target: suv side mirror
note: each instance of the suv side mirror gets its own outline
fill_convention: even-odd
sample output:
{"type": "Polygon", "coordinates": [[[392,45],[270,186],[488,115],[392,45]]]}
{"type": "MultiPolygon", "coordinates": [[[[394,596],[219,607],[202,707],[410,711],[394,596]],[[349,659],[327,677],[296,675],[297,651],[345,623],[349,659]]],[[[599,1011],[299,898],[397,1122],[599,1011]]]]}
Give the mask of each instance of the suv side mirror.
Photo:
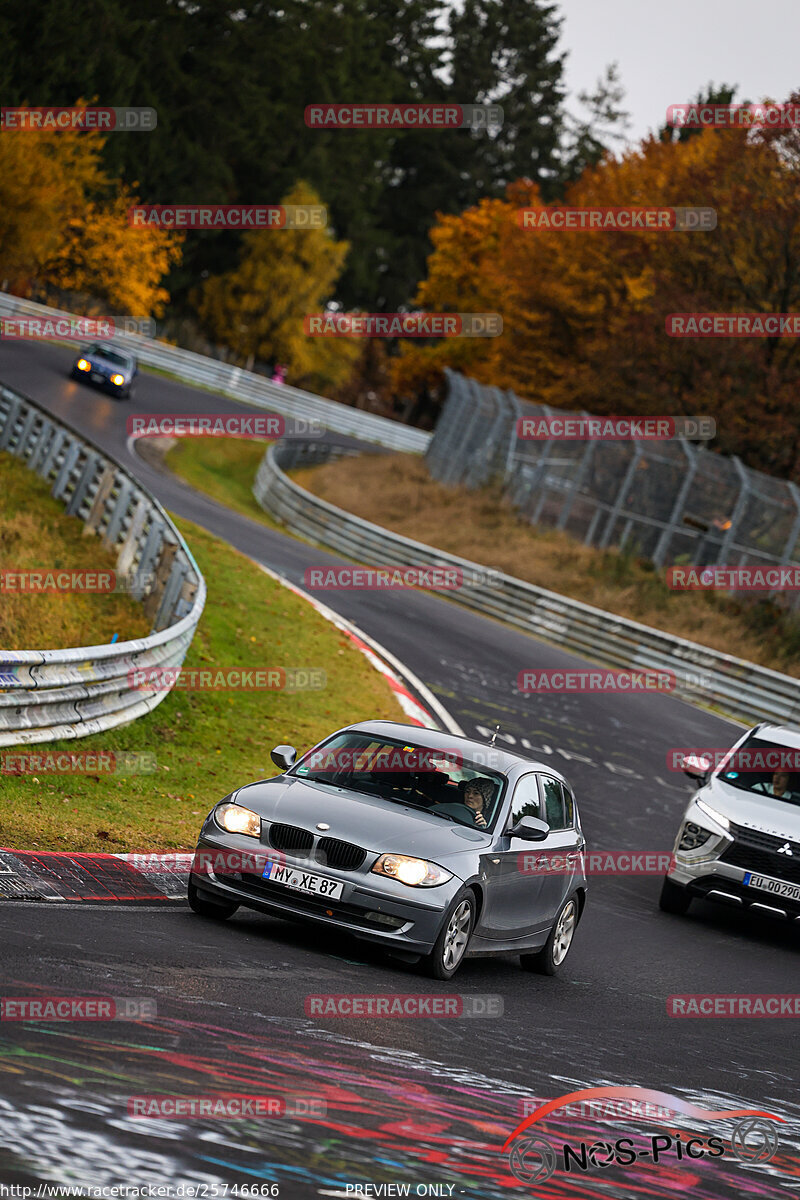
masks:
{"type": "Polygon", "coordinates": [[[697,788],[702,787],[707,781],[708,775],[711,765],[706,758],[694,755],[688,755],[682,759],[682,767],[684,774],[688,776],[695,784],[697,788]]]}
{"type": "Polygon", "coordinates": [[[545,822],[537,818],[530,816],[525,816],[507,832],[512,836],[531,841],[542,841],[547,837],[550,831],[549,825],[545,822]]]}
{"type": "Polygon", "coordinates": [[[271,751],[271,756],[272,762],[282,770],[287,771],[294,765],[297,755],[296,749],[290,745],[284,744],[280,744],[271,751]]]}

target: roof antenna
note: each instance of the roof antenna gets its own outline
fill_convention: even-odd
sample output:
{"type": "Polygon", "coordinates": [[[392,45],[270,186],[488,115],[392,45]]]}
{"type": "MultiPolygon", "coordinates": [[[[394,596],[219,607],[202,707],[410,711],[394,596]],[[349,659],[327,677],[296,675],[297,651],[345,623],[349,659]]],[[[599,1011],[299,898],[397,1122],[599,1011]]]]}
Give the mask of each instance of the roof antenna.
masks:
{"type": "Polygon", "coordinates": [[[494,747],[497,735],[500,729],[499,722],[496,726],[490,742],[490,746],[494,747]]]}

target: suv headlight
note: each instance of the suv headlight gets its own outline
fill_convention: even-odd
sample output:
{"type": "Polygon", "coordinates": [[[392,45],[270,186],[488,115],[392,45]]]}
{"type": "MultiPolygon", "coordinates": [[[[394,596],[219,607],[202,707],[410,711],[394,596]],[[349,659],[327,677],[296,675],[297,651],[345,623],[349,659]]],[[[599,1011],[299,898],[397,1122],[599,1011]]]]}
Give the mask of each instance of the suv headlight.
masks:
{"type": "Polygon", "coordinates": [[[683,851],[696,849],[703,845],[710,839],[712,835],[710,831],[690,821],[685,823],[679,844],[678,849],[683,851]]]}
{"type": "Polygon", "coordinates": [[[433,863],[410,856],[394,854],[383,854],[371,868],[371,872],[398,880],[409,886],[420,887],[432,887],[445,883],[453,877],[451,873],[433,863]]]}
{"type": "Polygon", "coordinates": [[[261,830],[261,818],[254,812],[242,806],[232,803],[223,803],[218,806],[214,812],[214,818],[217,824],[225,831],[260,838],[261,830]]]}
{"type": "Polygon", "coordinates": [[[698,807],[726,830],[730,829],[730,823],[727,817],[723,814],[719,812],[703,800],[695,800],[698,807]]]}

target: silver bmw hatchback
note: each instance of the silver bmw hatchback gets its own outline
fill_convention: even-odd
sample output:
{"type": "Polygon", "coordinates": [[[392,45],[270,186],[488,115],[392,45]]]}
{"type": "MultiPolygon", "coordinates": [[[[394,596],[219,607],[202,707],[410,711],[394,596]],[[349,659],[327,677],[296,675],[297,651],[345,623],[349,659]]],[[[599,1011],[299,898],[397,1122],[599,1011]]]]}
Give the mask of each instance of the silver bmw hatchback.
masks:
{"type": "Polygon", "coordinates": [[[235,789],[212,809],[202,827],[189,881],[188,904],[201,916],[225,920],[240,906],[336,929],[380,945],[406,962],[422,961],[427,973],[438,979],[450,979],[466,957],[516,953],[524,969],[552,975],[564,964],[585,905],[584,840],[572,788],[553,767],[487,744],[423,728],[373,720],[340,730],[298,759],[293,748],[282,744],[271,753],[282,774],[235,789]]]}

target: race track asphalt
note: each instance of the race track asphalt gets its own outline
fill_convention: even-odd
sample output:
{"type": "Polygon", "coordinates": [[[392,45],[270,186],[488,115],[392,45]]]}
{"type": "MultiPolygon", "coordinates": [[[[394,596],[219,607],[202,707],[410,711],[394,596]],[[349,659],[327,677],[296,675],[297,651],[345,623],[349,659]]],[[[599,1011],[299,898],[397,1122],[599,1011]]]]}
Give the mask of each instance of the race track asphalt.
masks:
{"type": "MultiPolygon", "coordinates": [[[[441,1188],[440,1195],[656,1198],[687,1188],[696,1197],[786,1197],[800,1186],[800,1116],[796,1019],[669,1019],[665,999],[684,993],[791,993],[797,989],[798,934],[785,925],[696,902],[687,918],[668,917],[657,909],[659,877],[593,878],[587,910],[563,973],[554,980],[523,973],[514,959],[469,960],[450,984],[438,984],[348,939],[321,938],[313,929],[241,911],[225,926],[203,921],[184,908],[0,903],[0,947],[5,995],[85,994],[152,997],[159,1015],[140,1022],[8,1024],[0,1032],[0,1182],[137,1183],[196,1184],[201,1196],[277,1182],[281,1196],[358,1195],[353,1186],[388,1182],[441,1188]],[[522,1117],[521,1102],[605,1084],[635,1085],[687,1098],[709,1109],[755,1108],[783,1116],[778,1151],[771,1163],[741,1165],[735,1158],[650,1161],[576,1174],[560,1171],[546,1184],[526,1186],[513,1177],[500,1146],[522,1117]],[[132,1095],[214,1092],[278,1093],[289,1090],[326,1099],[326,1114],[243,1122],[135,1119],[126,1113],[132,1095]],[[504,1015],[486,1019],[322,1018],[306,1016],[306,996],[327,993],[499,995],[504,1015]]],[[[591,848],[669,851],[690,787],[665,767],[669,747],[729,744],[738,727],[662,694],[519,696],[514,683],[521,668],[586,666],[580,659],[448,601],[418,592],[326,592],[322,598],[396,655],[431,689],[468,736],[501,726],[501,738],[560,768],[573,783],[591,848]]],[[[191,519],[301,586],[304,568],[342,560],[226,510],[128,452],[124,422],[130,413],[240,412],[235,403],[145,372],[131,406],[68,380],[69,349],[0,341],[0,381],[20,390],[85,433],[125,464],[173,513],[191,519]]],[[[559,1115],[541,1129],[553,1145],[629,1135],[643,1148],[657,1128],[638,1119],[607,1122],[559,1115]]]]}

